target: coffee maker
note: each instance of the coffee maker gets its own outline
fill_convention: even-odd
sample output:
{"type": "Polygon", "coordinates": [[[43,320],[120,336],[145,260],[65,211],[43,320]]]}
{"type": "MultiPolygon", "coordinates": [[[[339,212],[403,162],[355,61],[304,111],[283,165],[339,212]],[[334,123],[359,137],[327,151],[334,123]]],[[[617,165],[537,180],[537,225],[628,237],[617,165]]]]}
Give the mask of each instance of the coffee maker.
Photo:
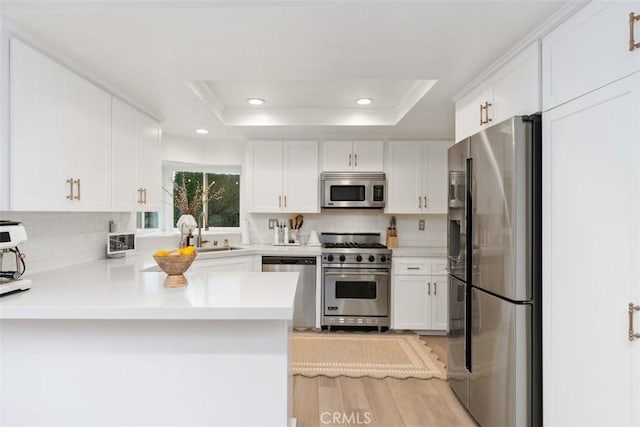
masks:
{"type": "Polygon", "coordinates": [[[25,228],[20,222],[0,220],[0,296],[21,291],[28,290],[31,286],[31,281],[27,279],[22,278],[26,268],[24,260],[25,255],[18,249],[18,245],[26,241],[27,237],[25,228]]]}

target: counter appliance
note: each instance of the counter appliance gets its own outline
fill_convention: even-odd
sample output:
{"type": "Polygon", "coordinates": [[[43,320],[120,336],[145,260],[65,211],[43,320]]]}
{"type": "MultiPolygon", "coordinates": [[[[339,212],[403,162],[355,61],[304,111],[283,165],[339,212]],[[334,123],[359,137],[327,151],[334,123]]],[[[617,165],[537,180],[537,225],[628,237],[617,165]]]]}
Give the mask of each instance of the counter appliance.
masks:
{"type": "Polygon", "coordinates": [[[20,222],[4,220],[0,220],[0,295],[26,290],[31,287],[31,281],[22,277],[26,269],[24,259],[25,255],[19,250],[18,245],[26,241],[27,237],[26,231],[24,227],[20,222]]]}
{"type": "Polygon", "coordinates": [[[449,149],[448,269],[450,273],[449,294],[448,381],[455,394],[481,426],[542,426],[541,235],[541,115],[512,118],[492,126],[456,144],[449,149]]]}
{"type": "Polygon", "coordinates": [[[389,326],[389,308],[391,251],[384,245],[380,243],[380,233],[321,233],[322,249],[322,318],[321,325],[329,329],[333,326],[372,326],[381,329],[389,326]]]}

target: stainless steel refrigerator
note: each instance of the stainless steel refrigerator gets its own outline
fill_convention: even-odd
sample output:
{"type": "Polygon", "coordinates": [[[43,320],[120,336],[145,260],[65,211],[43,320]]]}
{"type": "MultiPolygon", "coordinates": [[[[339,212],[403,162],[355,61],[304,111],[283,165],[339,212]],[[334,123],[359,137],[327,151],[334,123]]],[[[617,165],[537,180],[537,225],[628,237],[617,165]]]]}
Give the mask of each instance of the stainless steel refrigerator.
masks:
{"type": "Polygon", "coordinates": [[[448,152],[449,194],[448,223],[449,297],[448,380],[454,393],[481,426],[537,426],[542,424],[541,295],[541,115],[515,117],[494,125],[452,146],[448,152]]]}

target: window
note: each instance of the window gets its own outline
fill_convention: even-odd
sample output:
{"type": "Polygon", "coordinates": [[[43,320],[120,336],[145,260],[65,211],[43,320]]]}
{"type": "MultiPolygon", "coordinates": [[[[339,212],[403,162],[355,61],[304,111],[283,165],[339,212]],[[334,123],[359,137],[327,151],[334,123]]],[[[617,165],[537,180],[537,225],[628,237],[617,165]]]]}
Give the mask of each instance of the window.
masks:
{"type": "Polygon", "coordinates": [[[184,187],[191,213],[197,220],[204,211],[206,221],[205,226],[212,227],[222,227],[227,228],[240,226],[240,172],[224,172],[220,173],[178,170],[173,170],[173,214],[172,227],[176,227],[177,220],[183,212],[180,206],[179,187],[184,187]],[[197,197],[197,191],[203,196],[200,201],[193,200],[197,197]]]}
{"type": "Polygon", "coordinates": [[[159,229],[160,225],[159,224],[159,217],[158,212],[137,212],[136,217],[136,229],[159,229]]]}

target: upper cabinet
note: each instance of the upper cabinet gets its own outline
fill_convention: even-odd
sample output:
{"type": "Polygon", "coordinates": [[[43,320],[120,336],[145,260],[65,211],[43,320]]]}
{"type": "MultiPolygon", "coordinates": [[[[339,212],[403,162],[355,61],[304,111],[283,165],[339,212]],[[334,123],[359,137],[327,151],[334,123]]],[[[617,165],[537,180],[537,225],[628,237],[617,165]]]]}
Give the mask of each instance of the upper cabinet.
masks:
{"type": "Polygon", "coordinates": [[[79,77],[15,38],[10,40],[10,210],[86,211],[109,211],[111,207],[111,95],[79,77]]]}
{"type": "Polygon", "coordinates": [[[542,39],[542,47],[543,107],[545,111],[607,84],[640,70],[640,1],[592,2],[578,12],[542,39]]]}
{"type": "Polygon", "coordinates": [[[322,159],[322,171],[332,171],[336,172],[345,171],[376,172],[383,172],[384,160],[384,141],[321,141],[322,159]]]}
{"type": "Polygon", "coordinates": [[[261,212],[270,213],[274,212],[315,213],[319,212],[319,200],[318,143],[314,141],[251,141],[249,145],[248,158],[251,212],[261,212]]]}
{"type": "Polygon", "coordinates": [[[112,210],[117,211],[157,211],[161,209],[161,170],[160,147],[160,126],[157,122],[114,97],[112,111],[112,210]]]}
{"type": "Polygon", "coordinates": [[[536,41],[503,66],[489,78],[456,102],[455,111],[455,140],[459,141],[493,124],[498,123],[513,116],[532,114],[541,111],[540,94],[540,60],[539,45],[536,41]]]}
{"type": "Polygon", "coordinates": [[[385,213],[408,214],[414,213],[421,214],[447,214],[447,150],[452,145],[452,141],[432,141],[428,142],[410,141],[389,141],[387,145],[387,164],[388,198],[385,213]]]}

